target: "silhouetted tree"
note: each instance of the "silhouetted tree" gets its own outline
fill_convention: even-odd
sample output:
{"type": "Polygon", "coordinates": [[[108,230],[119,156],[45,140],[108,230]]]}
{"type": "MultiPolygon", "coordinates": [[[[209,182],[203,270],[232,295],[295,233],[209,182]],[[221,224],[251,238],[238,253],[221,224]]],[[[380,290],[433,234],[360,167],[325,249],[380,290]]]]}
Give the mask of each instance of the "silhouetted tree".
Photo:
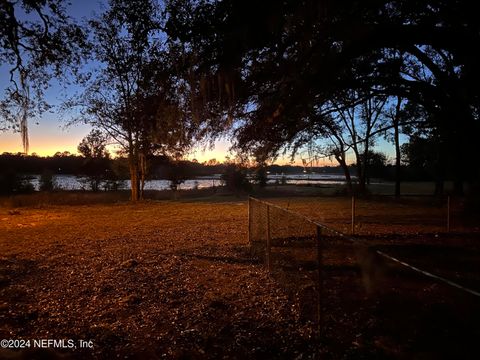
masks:
{"type": "Polygon", "coordinates": [[[219,122],[207,121],[228,128],[233,124],[225,114],[242,120],[235,124],[236,148],[248,152],[261,146],[263,151],[274,156],[288,143],[306,141],[306,134],[313,131],[318,135],[326,132],[330,113],[338,111],[326,105],[345,91],[372,92],[377,96],[400,97],[421,106],[430,114],[428,127],[437,129],[442,140],[455,154],[458,191],[475,161],[473,144],[480,131],[479,106],[480,54],[472,44],[480,43],[480,35],[473,2],[465,0],[449,2],[443,0],[370,2],[355,0],[340,2],[325,1],[267,0],[262,2],[226,0],[221,2],[167,1],[167,8],[170,13],[167,30],[171,36],[195,52],[193,73],[203,86],[200,90],[205,108],[216,104],[222,111],[217,111],[219,122]]]}
{"type": "Polygon", "coordinates": [[[267,180],[268,180],[267,176],[267,172],[265,164],[259,164],[255,172],[255,177],[254,179],[257,184],[262,188],[264,188],[267,184],[267,180]]]}
{"type": "Polygon", "coordinates": [[[81,170],[86,176],[87,182],[91,190],[96,192],[100,190],[101,184],[106,180],[109,170],[109,154],[106,148],[107,142],[107,138],[103,133],[98,130],[94,129],[84,138],[82,140],[78,146],[78,152],[83,155],[85,159],[81,170]]]}
{"type": "Polygon", "coordinates": [[[77,148],[79,153],[86,158],[108,158],[109,154],[106,148],[108,142],[108,138],[101,131],[97,129],[93,129],[87,136],[83,138],[77,148]]]}
{"type": "Polygon", "coordinates": [[[28,152],[28,118],[40,114],[50,107],[44,100],[44,92],[52,77],[59,77],[68,69],[74,68],[78,65],[86,49],[83,31],[78,25],[74,24],[66,12],[64,2],[60,0],[25,0],[15,1],[5,0],[0,3],[0,63],[8,71],[10,84],[5,89],[5,93],[0,102],[0,119],[3,123],[0,130],[10,128],[21,132],[25,152],[28,152]]]}
{"type": "Polygon", "coordinates": [[[220,176],[225,185],[227,189],[233,192],[238,195],[242,191],[248,191],[251,189],[251,185],[249,181],[248,181],[246,169],[239,165],[234,163],[229,163],[225,169],[225,172],[220,176]]]}
{"type": "Polygon", "coordinates": [[[367,176],[367,182],[369,185],[371,177],[378,178],[385,178],[387,174],[386,170],[387,162],[387,158],[385,154],[378,152],[371,151],[367,154],[366,158],[368,171],[367,176]]]}
{"type": "Polygon", "coordinates": [[[52,172],[50,170],[46,169],[42,172],[42,173],[39,180],[39,190],[42,191],[48,191],[50,192],[57,189],[57,185],[52,172]]]}
{"type": "Polygon", "coordinates": [[[402,155],[402,159],[407,165],[410,172],[416,179],[423,180],[435,180],[435,195],[442,195],[444,191],[444,182],[447,177],[452,172],[450,164],[455,161],[453,154],[449,153],[445,147],[443,142],[436,132],[426,132],[422,134],[415,134],[410,137],[409,141],[401,146],[402,155]]]}
{"type": "Polygon", "coordinates": [[[169,164],[167,165],[165,173],[165,178],[170,182],[169,185],[170,189],[174,192],[174,198],[178,197],[177,196],[177,191],[179,186],[183,183],[189,178],[189,174],[187,168],[179,161],[171,160],[169,164]]]}
{"type": "Polygon", "coordinates": [[[181,93],[185,87],[172,70],[171,65],[173,61],[162,42],[161,21],[156,3],[150,0],[132,2],[124,0],[111,0],[109,9],[97,19],[89,21],[93,31],[94,59],[103,65],[95,75],[79,103],[83,109],[82,120],[108,133],[111,138],[121,146],[128,160],[131,185],[131,199],[135,201],[142,198],[147,171],[147,159],[152,154],[173,153],[175,158],[190,145],[190,128],[186,125],[190,118],[186,112],[186,102],[181,93]]]}
{"type": "Polygon", "coordinates": [[[30,181],[32,177],[28,176],[19,174],[12,170],[8,169],[0,174],[0,194],[14,194],[29,193],[34,191],[34,187],[30,181]]]}
{"type": "Polygon", "coordinates": [[[402,117],[402,98],[399,96],[397,96],[396,103],[389,108],[386,112],[386,116],[389,120],[393,128],[393,136],[389,137],[388,134],[386,137],[394,143],[395,151],[395,187],[394,194],[396,198],[400,197],[401,193],[401,154],[400,133],[400,129],[402,117]]]}

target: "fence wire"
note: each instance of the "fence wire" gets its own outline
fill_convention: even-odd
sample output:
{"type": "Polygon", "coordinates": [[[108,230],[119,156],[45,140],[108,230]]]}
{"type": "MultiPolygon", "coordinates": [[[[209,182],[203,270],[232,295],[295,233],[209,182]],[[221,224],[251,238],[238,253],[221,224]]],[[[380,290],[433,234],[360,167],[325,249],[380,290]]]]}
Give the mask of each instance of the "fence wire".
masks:
{"type": "MultiPolygon", "coordinates": [[[[392,260],[393,256],[413,261],[414,265],[426,247],[403,244],[370,244],[364,239],[352,238],[294,212],[260,200],[249,198],[249,236],[252,252],[263,259],[271,274],[292,295],[302,320],[317,323],[322,335],[323,342],[334,348],[354,354],[411,358],[426,353],[435,358],[439,356],[456,357],[480,353],[475,341],[480,337],[480,330],[477,325],[480,321],[480,303],[474,293],[457,288],[446,282],[427,275],[421,269],[392,260]]],[[[466,270],[470,269],[472,279],[479,279],[475,270],[475,258],[468,267],[459,265],[458,269],[468,275],[466,270]]],[[[437,244],[428,249],[429,259],[438,251],[439,261],[445,258],[439,256],[449,249],[440,249],[437,244]]],[[[465,254],[472,256],[468,251],[464,250],[465,254]]],[[[453,265],[450,258],[448,264],[453,265]]]]}
{"type": "Polygon", "coordinates": [[[320,317],[319,308],[319,283],[320,279],[319,272],[317,240],[317,226],[307,219],[273,205],[251,198],[249,202],[249,236],[252,252],[257,256],[263,258],[268,269],[274,278],[286,288],[297,304],[300,317],[306,321],[318,322],[320,317]]]}
{"type": "Polygon", "coordinates": [[[293,297],[297,306],[300,318],[305,321],[315,322],[321,328],[324,316],[323,311],[324,296],[323,289],[325,268],[335,266],[335,259],[342,258],[342,262],[340,266],[344,267],[346,262],[354,263],[355,252],[351,243],[342,239],[342,234],[322,226],[299,214],[250,197],[249,202],[249,240],[253,255],[262,258],[271,274],[293,297]],[[336,256],[330,255],[333,248],[336,256]],[[325,245],[336,243],[335,247],[325,245]]]}

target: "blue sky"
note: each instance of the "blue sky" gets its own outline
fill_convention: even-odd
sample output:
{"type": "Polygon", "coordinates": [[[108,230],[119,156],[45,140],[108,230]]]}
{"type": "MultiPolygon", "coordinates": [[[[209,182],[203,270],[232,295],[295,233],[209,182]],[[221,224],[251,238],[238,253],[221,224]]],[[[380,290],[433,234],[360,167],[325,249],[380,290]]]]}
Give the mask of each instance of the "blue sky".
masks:
{"type": "MultiPolygon", "coordinates": [[[[39,155],[51,155],[58,151],[68,151],[72,153],[77,153],[76,149],[82,138],[86,136],[92,128],[88,125],[80,124],[72,126],[66,126],[72,115],[69,115],[64,118],[53,108],[53,112],[44,113],[40,118],[35,118],[29,119],[29,131],[30,153],[36,153],[39,155]]],[[[105,5],[105,1],[90,0],[73,0],[67,8],[67,13],[79,21],[85,18],[91,17],[95,12],[100,13],[105,5]]],[[[221,140],[216,142],[214,150],[204,150],[200,148],[195,149],[189,156],[189,158],[196,158],[200,161],[204,161],[215,158],[219,161],[223,161],[231,144],[225,140],[221,140]]],[[[9,131],[7,132],[0,132],[0,153],[5,152],[22,152],[23,150],[20,134],[9,131]]],[[[61,104],[62,100],[62,95],[65,91],[61,85],[53,81],[46,93],[46,100],[50,105],[57,106],[61,104]]],[[[0,66],[0,91],[2,92],[9,82],[8,66],[0,66]]],[[[70,87],[66,90],[72,92],[79,89],[74,87],[70,87]]]]}
{"type": "MultiPolygon", "coordinates": [[[[80,125],[69,128],[65,127],[67,119],[62,119],[55,113],[45,113],[39,118],[35,118],[29,119],[29,127],[30,153],[35,152],[41,155],[48,155],[60,151],[68,151],[76,153],[76,147],[83,137],[90,131],[90,127],[85,125],[80,125]]],[[[99,11],[100,6],[98,0],[73,0],[71,5],[67,7],[67,12],[73,17],[80,21],[84,17],[89,17],[95,11],[99,11]]],[[[0,133],[0,152],[19,152],[23,151],[20,134],[9,132],[0,133]]],[[[49,104],[54,105],[59,105],[61,101],[60,94],[63,90],[59,84],[53,83],[46,93],[46,99],[49,104]]],[[[0,69],[0,87],[2,94],[9,81],[8,67],[4,65],[0,69]]]]}
{"type": "MultiPolygon", "coordinates": [[[[76,149],[82,138],[86,136],[92,128],[88,125],[80,124],[66,127],[73,114],[61,116],[54,108],[52,112],[47,112],[39,118],[29,119],[29,131],[30,153],[36,153],[43,156],[53,154],[58,151],[68,151],[72,153],[77,153],[76,149]]],[[[94,12],[101,13],[104,1],[92,0],[73,0],[67,11],[71,16],[80,21],[84,18],[93,16],[94,12]]],[[[226,139],[217,141],[213,150],[196,149],[187,157],[194,158],[202,162],[214,158],[222,162],[228,154],[229,143],[226,139]]],[[[22,152],[23,150],[20,134],[9,132],[0,132],[0,152],[22,152]]],[[[49,104],[56,106],[61,104],[65,89],[54,80],[46,93],[46,99],[49,104]]],[[[0,66],[0,91],[3,91],[9,80],[9,75],[7,66],[0,66]]],[[[382,140],[376,150],[381,151],[391,156],[393,147],[382,140]]],[[[277,163],[290,163],[290,156],[286,156],[277,158],[277,163]]],[[[67,94],[79,89],[72,86],[66,88],[67,94]]],[[[337,165],[327,159],[319,165],[337,165]]],[[[301,155],[296,162],[301,163],[301,155]]],[[[353,161],[353,156],[350,156],[351,160],[353,161]]]]}

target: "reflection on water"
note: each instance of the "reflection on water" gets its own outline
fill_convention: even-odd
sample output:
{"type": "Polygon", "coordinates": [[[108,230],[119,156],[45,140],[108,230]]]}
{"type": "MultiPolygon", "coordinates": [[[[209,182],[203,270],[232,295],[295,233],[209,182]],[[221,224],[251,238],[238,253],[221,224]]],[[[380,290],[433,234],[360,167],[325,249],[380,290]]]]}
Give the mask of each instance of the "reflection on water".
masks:
{"type": "MultiPolygon", "coordinates": [[[[280,175],[268,174],[268,184],[282,183],[299,185],[310,184],[322,184],[326,185],[333,184],[340,184],[344,182],[344,177],[337,174],[298,174],[280,175]]],[[[196,188],[200,189],[223,185],[220,174],[206,177],[199,177],[187,180],[179,186],[179,189],[187,190],[196,188]]],[[[81,190],[85,188],[85,184],[77,177],[73,175],[58,175],[54,176],[55,185],[64,190],[81,190]]],[[[168,180],[146,180],[145,187],[146,190],[165,190],[170,189],[168,180]]],[[[35,189],[39,190],[39,183],[40,175],[36,175],[32,177],[31,182],[35,189]]],[[[123,180],[123,188],[130,189],[130,180],[123,180]]]]}
{"type": "MultiPolygon", "coordinates": [[[[86,185],[77,177],[73,175],[55,175],[54,179],[56,186],[63,190],[84,190],[86,185]]],[[[187,180],[179,186],[179,189],[209,188],[209,187],[222,185],[220,179],[211,178],[207,179],[187,180]]],[[[164,190],[169,189],[170,182],[167,180],[149,180],[145,182],[145,190],[164,190]]],[[[36,190],[39,190],[39,182],[40,176],[36,175],[31,181],[36,190]]],[[[120,188],[126,189],[130,189],[130,180],[120,181],[121,185],[120,188]]]]}

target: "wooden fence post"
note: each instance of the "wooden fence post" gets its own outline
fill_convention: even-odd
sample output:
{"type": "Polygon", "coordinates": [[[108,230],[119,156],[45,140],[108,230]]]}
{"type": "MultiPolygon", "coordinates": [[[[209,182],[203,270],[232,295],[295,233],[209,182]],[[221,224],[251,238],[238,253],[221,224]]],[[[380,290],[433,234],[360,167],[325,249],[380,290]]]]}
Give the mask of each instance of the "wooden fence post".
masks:
{"type": "Polygon", "coordinates": [[[270,222],[270,207],[271,206],[267,205],[266,210],[267,221],[266,232],[266,263],[268,271],[271,272],[271,243],[270,222]]]}
{"type": "Polygon", "coordinates": [[[321,334],[323,326],[323,315],[322,311],[323,311],[324,294],[324,290],[323,261],[323,243],[321,237],[321,228],[318,224],[316,227],[316,239],[317,251],[318,273],[318,281],[317,285],[318,289],[317,316],[317,322],[319,334],[321,334]]]}

